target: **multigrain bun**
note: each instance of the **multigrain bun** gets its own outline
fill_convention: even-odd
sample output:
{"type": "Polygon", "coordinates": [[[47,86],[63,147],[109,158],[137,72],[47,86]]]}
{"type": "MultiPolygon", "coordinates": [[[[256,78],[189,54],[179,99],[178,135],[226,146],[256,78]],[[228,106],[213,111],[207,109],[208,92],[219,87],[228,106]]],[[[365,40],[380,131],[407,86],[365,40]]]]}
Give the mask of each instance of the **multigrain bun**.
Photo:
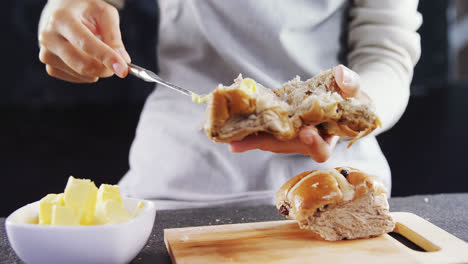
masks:
{"type": "Polygon", "coordinates": [[[305,81],[300,81],[299,76],[286,83],[280,88],[276,90],[268,89],[248,78],[244,79],[240,74],[229,87],[220,85],[209,96],[207,111],[207,119],[205,125],[205,130],[208,136],[214,141],[227,143],[232,141],[241,140],[249,135],[264,132],[274,135],[277,139],[285,141],[290,140],[296,137],[301,128],[308,126],[316,126],[322,134],[353,138],[349,145],[350,146],[358,139],[367,135],[381,125],[371,105],[363,104],[352,98],[343,98],[334,77],[331,69],[305,81]]]}
{"type": "Polygon", "coordinates": [[[290,219],[298,220],[300,228],[311,230],[326,240],[333,241],[347,239],[367,238],[390,232],[394,229],[395,223],[393,219],[389,214],[389,207],[386,196],[386,188],[374,177],[351,167],[341,167],[337,168],[304,172],[292,178],[281,187],[276,196],[276,206],[280,213],[290,219]]]}

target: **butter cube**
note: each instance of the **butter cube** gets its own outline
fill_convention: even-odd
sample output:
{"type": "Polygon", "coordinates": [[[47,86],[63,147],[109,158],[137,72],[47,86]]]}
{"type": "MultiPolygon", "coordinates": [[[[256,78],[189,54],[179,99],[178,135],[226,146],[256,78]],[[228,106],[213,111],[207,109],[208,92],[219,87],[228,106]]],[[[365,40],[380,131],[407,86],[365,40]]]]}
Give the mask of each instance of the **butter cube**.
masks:
{"type": "Polygon", "coordinates": [[[63,206],[64,204],[63,193],[59,194],[49,194],[44,197],[40,200],[39,222],[39,224],[45,225],[49,225],[51,224],[52,212],[52,207],[55,205],[63,206]]]}
{"type": "Polygon", "coordinates": [[[120,196],[120,190],[119,186],[115,185],[103,184],[101,184],[98,191],[97,196],[97,204],[103,203],[107,200],[115,200],[119,202],[121,204],[122,200],[120,196]]]}
{"type": "Polygon", "coordinates": [[[256,83],[253,79],[249,78],[244,78],[246,79],[243,79],[240,85],[240,89],[244,90],[247,94],[253,94],[256,90],[256,83]]]}
{"type": "Polygon", "coordinates": [[[139,201],[136,208],[135,209],[132,215],[133,218],[137,216],[140,212],[144,206],[144,205],[143,201],[139,201]]]}
{"type": "Polygon", "coordinates": [[[80,225],[80,221],[82,217],[83,211],[81,208],[73,208],[68,206],[52,205],[52,210],[51,225],[80,225]]]}
{"type": "Polygon", "coordinates": [[[92,224],[94,216],[97,194],[98,189],[92,181],[88,179],[75,179],[74,177],[70,176],[65,188],[64,197],[65,205],[72,208],[77,209],[81,209],[83,212],[80,220],[80,224],[87,225],[92,224]]]}
{"type": "Polygon", "coordinates": [[[95,216],[95,224],[115,224],[124,222],[129,220],[133,217],[126,211],[121,202],[115,200],[109,199],[100,204],[96,207],[95,216]]]}
{"type": "Polygon", "coordinates": [[[198,103],[203,104],[208,102],[210,97],[209,93],[208,95],[199,95],[195,93],[192,93],[192,101],[198,103]]]}

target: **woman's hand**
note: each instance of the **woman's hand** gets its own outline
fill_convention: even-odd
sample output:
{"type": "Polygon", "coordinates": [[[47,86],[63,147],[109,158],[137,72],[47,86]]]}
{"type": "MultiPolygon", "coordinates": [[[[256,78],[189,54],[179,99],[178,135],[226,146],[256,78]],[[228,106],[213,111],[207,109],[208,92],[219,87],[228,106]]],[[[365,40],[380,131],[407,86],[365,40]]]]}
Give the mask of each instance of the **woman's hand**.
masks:
{"type": "Polygon", "coordinates": [[[59,79],[77,83],[90,83],[95,82],[101,77],[109,77],[115,74],[123,79],[128,73],[128,65],[130,58],[122,42],[119,23],[119,15],[116,8],[101,0],[49,0],[41,15],[41,20],[39,25],[40,61],[44,63],[48,74],[59,79]]]}
{"type": "Polygon", "coordinates": [[[273,135],[264,133],[257,135],[252,135],[247,137],[240,141],[234,141],[229,143],[230,151],[236,153],[243,152],[254,149],[258,149],[278,153],[298,153],[304,155],[308,155],[317,162],[325,162],[330,156],[339,138],[336,136],[321,136],[315,127],[310,126],[302,129],[299,133],[298,137],[289,141],[281,141],[275,138],[273,135]]]}
{"type": "MultiPolygon", "coordinates": [[[[304,155],[308,155],[317,162],[324,162],[328,160],[332,153],[335,147],[339,137],[335,136],[322,136],[315,127],[310,126],[302,129],[299,133],[298,137],[290,141],[281,141],[269,134],[263,134],[249,136],[241,141],[234,141],[230,143],[230,150],[235,153],[239,152],[243,152],[254,149],[259,149],[279,153],[298,153],[304,155]]],[[[354,97],[358,100],[364,103],[369,103],[369,98],[360,88],[360,79],[358,74],[342,65],[333,68],[335,79],[344,97],[354,97]]]]}

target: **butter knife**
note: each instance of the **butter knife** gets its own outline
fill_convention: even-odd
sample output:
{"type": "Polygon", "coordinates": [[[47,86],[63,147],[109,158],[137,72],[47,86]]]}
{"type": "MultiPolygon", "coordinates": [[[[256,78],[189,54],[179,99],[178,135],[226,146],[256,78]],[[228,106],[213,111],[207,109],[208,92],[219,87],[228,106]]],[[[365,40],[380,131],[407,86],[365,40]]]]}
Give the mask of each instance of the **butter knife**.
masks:
{"type": "Polygon", "coordinates": [[[156,74],[153,72],[136,65],[129,63],[128,65],[129,69],[129,73],[147,82],[155,82],[177,91],[183,94],[191,97],[198,96],[197,94],[189,90],[185,89],[166,81],[161,78],[156,74]]]}

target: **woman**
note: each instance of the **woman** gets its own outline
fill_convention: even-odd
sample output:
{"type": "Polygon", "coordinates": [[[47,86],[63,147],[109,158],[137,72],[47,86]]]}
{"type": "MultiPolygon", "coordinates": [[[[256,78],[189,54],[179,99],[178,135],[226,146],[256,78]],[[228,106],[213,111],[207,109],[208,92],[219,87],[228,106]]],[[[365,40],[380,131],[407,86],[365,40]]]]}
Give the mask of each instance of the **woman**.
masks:
{"type": "MultiPolygon", "coordinates": [[[[252,78],[267,87],[278,88],[284,82],[298,75],[305,79],[343,62],[350,68],[339,66],[334,68],[335,77],[345,96],[352,96],[364,102],[373,101],[383,125],[382,129],[358,141],[349,149],[335,137],[322,138],[313,128],[304,128],[297,139],[284,143],[266,135],[252,136],[242,141],[226,145],[212,143],[200,128],[204,118],[204,107],[166,88],[156,89],[148,98],[142,113],[130,154],[130,169],[120,182],[123,194],[158,201],[158,207],[168,209],[226,204],[235,205],[250,205],[272,202],[276,191],[289,178],[303,171],[340,166],[352,166],[375,175],[390,189],[390,170],[374,136],[393,126],[404,112],[409,96],[409,88],[414,66],[420,55],[420,40],[416,31],[423,20],[417,10],[417,0],[398,1],[384,0],[359,0],[348,2],[344,0],[295,1],[222,1],[160,0],[160,22],[158,50],[160,77],[199,93],[209,93],[219,83],[230,84],[239,73],[252,78]],[[338,54],[346,50],[346,61],[340,61],[338,54]]],[[[124,79],[128,72],[126,63],[131,61],[121,40],[118,11],[121,1],[86,0],[50,0],[42,12],[39,30],[40,58],[51,76],[73,82],[95,82],[100,78],[116,75],[124,79]]]]}

